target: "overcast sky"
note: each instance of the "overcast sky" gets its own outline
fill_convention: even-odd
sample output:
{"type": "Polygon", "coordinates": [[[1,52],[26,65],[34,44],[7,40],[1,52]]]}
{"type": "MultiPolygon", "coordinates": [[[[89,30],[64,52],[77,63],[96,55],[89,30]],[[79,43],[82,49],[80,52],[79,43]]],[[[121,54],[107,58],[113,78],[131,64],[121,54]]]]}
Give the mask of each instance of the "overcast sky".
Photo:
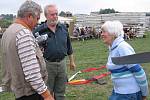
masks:
{"type": "MultiPolygon", "coordinates": [[[[99,11],[100,9],[113,8],[117,11],[122,12],[150,12],[150,0],[32,0],[38,3],[43,7],[47,4],[48,4],[52,3],[57,5],[59,9],[59,13],[61,11],[69,11],[73,13],[74,14],[80,13],[81,14],[90,14],[91,11],[99,11]]],[[[0,3],[0,14],[16,14],[19,7],[25,0],[1,0],[0,3]]]]}

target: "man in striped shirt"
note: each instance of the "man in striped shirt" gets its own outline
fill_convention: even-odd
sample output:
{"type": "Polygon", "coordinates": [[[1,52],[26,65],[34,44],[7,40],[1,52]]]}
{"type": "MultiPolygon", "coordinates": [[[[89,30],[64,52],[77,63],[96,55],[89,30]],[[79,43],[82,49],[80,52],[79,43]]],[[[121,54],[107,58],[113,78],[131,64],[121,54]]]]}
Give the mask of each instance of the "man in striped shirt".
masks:
{"type": "Polygon", "coordinates": [[[45,84],[46,81],[48,76],[47,72],[46,67],[42,53],[32,33],[32,29],[34,28],[38,21],[40,17],[41,9],[40,5],[30,0],[29,2],[29,0],[24,3],[23,3],[19,9],[17,14],[17,18],[13,24],[9,26],[9,27],[4,33],[2,37],[2,52],[3,60],[2,58],[3,68],[4,72],[2,81],[4,89],[9,88],[15,94],[16,98],[16,100],[54,100],[50,93],[45,84]]]}

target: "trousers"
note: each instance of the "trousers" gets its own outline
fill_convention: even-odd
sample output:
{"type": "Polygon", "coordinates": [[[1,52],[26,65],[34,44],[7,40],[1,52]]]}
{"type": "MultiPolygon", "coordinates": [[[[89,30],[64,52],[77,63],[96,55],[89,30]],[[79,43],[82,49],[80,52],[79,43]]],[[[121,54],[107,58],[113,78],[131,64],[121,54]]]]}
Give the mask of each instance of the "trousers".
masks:
{"type": "Polygon", "coordinates": [[[37,93],[32,95],[27,96],[23,96],[19,98],[16,98],[16,100],[44,100],[42,96],[37,93]]]}
{"type": "Polygon", "coordinates": [[[142,95],[141,91],[135,93],[129,94],[123,94],[115,93],[113,89],[112,94],[109,98],[109,100],[142,100],[142,95]]]}
{"type": "Polygon", "coordinates": [[[57,100],[64,100],[65,98],[64,94],[65,94],[66,85],[67,79],[66,64],[66,60],[65,59],[59,62],[50,62],[46,61],[46,65],[48,73],[48,80],[47,85],[50,91],[54,93],[54,99],[57,100]]]}

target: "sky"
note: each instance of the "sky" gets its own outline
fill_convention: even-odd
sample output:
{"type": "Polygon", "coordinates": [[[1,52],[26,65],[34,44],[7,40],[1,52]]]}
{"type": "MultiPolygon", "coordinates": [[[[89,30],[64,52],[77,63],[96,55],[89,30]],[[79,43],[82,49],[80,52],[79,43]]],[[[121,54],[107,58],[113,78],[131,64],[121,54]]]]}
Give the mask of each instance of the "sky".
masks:
{"type": "MultiPolygon", "coordinates": [[[[99,11],[101,9],[113,8],[114,9],[117,11],[122,12],[150,12],[150,0],[33,0],[42,6],[43,9],[45,5],[50,4],[56,4],[58,8],[59,12],[62,11],[69,11],[74,14],[90,14],[90,12],[97,11],[99,11]]],[[[16,14],[20,6],[25,0],[1,0],[0,3],[0,14],[16,14]]]]}

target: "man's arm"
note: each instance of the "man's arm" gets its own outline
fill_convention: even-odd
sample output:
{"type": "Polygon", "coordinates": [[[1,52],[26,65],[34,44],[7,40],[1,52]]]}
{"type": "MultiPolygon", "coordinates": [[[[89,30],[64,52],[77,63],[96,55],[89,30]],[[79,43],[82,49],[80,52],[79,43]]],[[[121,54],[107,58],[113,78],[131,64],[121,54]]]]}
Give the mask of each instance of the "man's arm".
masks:
{"type": "Polygon", "coordinates": [[[70,66],[70,70],[75,70],[76,65],[75,64],[73,54],[69,55],[70,66]]]}
{"type": "Polygon", "coordinates": [[[69,35],[69,34],[68,32],[67,39],[67,53],[69,57],[70,63],[70,70],[75,70],[76,65],[75,64],[74,60],[72,47],[71,42],[69,35]]]}
{"type": "Polygon", "coordinates": [[[23,29],[25,30],[20,32],[20,34],[19,32],[16,38],[16,44],[18,51],[18,53],[21,63],[25,77],[25,80],[30,83],[30,84],[35,91],[39,94],[41,94],[44,99],[46,100],[48,98],[52,98],[48,100],[52,100],[53,100],[48,89],[47,90],[47,85],[46,87],[44,80],[43,82],[42,76],[40,72],[41,69],[36,56],[36,52],[35,47],[36,47],[34,42],[35,42],[31,32],[29,30],[25,29],[23,29]]]}

